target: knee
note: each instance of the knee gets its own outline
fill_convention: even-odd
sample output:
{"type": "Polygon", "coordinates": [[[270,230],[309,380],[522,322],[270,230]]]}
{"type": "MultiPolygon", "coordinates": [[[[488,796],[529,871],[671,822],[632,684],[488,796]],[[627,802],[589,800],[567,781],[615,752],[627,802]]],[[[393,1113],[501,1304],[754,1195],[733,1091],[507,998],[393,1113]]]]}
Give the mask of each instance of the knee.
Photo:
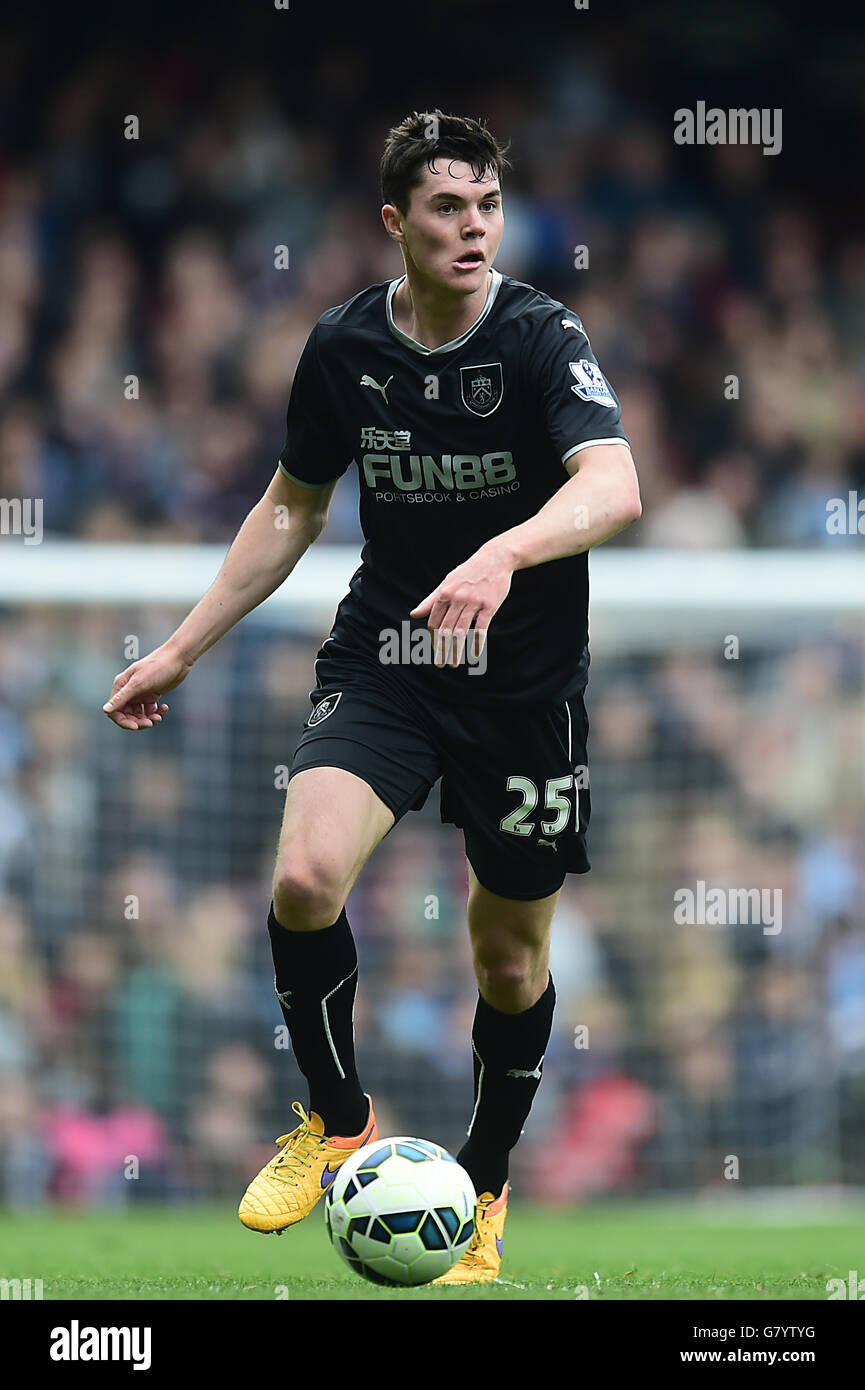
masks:
{"type": "Polygon", "coordinates": [[[345,901],[345,886],[340,874],[325,862],[308,855],[294,854],[285,863],[278,866],[274,876],[273,891],[274,913],[281,925],[293,930],[317,930],[332,925],[339,916],[345,901]]]}
{"type": "Polygon", "coordinates": [[[475,971],[480,993],[489,1004],[503,1012],[521,1012],[531,1007],[544,992],[548,979],[548,966],[545,953],[537,954],[526,948],[512,952],[479,950],[475,956],[475,971]]]}

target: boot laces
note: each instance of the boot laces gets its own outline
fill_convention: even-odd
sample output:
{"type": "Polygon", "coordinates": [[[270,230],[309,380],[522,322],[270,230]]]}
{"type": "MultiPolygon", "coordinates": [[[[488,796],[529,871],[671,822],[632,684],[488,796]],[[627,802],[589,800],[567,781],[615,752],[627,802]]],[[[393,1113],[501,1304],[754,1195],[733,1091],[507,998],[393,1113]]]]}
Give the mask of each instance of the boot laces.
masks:
{"type": "Polygon", "coordinates": [[[473,1267],[486,1264],[485,1254],[483,1246],[484,1236],[484,1222],[488,1220],[486,1213],[486,1208],[493,1203],[483,1205],[479,1203],[475,1223],[475,1229],[470,1244],[461,1259],[473,1267]]]}
{"type": "Polygon", "coordinates": [[[293,1186],[297,1185],[298,1178],[303,1176],[301,1171],[303,1167],[313,1167],[311,1160],[325,1137],[313,1132],[310,1127],[310,1117],[298,1101],[292,1103],[292,1109],[302,1118],[302,1123],[295,1131],[278,1137],[275,1144],[286,1146],[273,1162],[273,1174],[293,1186]]]}

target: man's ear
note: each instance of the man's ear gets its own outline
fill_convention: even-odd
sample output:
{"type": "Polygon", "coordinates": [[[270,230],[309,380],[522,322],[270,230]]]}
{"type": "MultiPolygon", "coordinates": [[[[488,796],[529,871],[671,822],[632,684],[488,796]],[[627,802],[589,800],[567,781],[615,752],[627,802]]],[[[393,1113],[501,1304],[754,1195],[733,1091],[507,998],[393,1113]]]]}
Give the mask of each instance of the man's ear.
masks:
{"type": "Polygon", "coordinates": [[[393,204],[385,204],[382,208],[382,219],[389,236],[400,244],[404,243],[404,231],[402,223],[402,216],[393,204]]]}

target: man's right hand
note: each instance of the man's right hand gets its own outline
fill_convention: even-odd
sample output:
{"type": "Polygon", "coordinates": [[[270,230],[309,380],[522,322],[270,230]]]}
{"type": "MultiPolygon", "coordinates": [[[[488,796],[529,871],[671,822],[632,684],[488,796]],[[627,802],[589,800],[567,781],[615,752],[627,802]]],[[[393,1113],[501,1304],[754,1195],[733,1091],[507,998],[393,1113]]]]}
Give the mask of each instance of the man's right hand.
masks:
{"type": "Polygon", "coordinates": [[[109,719],[120,727],[131,730],[150,728],[161,722],[169,708],[168,704],[159,704],[160,694],[174,689],[182,683],[192,668],[192,663],[167,643],[130,666],[114,678],[111,694],[103,709],[109,719]]]}

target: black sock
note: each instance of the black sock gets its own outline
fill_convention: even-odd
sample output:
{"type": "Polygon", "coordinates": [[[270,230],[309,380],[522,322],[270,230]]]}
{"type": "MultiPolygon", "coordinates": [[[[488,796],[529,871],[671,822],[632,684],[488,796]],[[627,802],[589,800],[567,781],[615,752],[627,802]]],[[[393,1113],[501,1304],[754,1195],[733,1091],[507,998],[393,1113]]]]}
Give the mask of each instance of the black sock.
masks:
{"type": "Polygon", "coordinates": [[[472,1034],[475,1094],[475,1107],[466,1142],[457,1156],[458,1162],[468,1171],[478,1195],[490,1190],[497,1198],[508,1176],[508,1155],[518,1140],[540,1082],[543,1058],[550,1037],[556,996],[551,975],[546,991],[532,1007],[518,1014],[505,1014],[495,1009],[479,995],[472,1034]],[[525,1074],[516,1076],[510,1075],[514,1070],[525,1074]]]}
{"type": "Polygon", "coordinates": [[[276,919],[272,902],[267,921],[275,969],[275,986],[298,1066],[309,1083],[309,1109],[321,1114],[327,1135],[358,1135],[367,1118],[370,1106],[359,1084],[354,1056],[353,1008],[357,984],[357,954],[344,908],[335,924],[320,930],[296,931],[286,930],[276,919]]]}

